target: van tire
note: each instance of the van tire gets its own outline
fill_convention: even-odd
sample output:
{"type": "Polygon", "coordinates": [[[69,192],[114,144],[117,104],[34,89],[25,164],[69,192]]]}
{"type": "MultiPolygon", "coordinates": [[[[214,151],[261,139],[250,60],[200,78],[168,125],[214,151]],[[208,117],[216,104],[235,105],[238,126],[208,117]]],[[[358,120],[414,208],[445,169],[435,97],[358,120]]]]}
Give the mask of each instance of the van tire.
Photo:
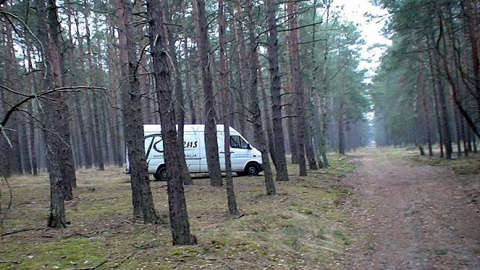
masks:
{"type": "Polygon", "coordinates": [[[162,167],[159,167],[154,175],[155,180],[158,181],[167,181],[168,179],[166,171],[166,167],[164,166],[160,166],[162,167]]]}
{"type": "Polygon", "coordinates": [[[256,163],[252,162],[247,164],[244,170],[243,175],[254,176],[258,176],[258,175],[260,172],[260,166],[256,163]]]}

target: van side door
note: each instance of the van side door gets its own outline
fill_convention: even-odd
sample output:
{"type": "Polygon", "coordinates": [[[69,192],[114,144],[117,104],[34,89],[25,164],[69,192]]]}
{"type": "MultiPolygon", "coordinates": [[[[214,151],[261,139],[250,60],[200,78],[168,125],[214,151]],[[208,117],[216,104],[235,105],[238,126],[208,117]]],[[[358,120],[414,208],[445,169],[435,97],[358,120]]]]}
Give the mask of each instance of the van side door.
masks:
{"type": "Polygon", "coordinates": [[[231,157],[232,171],[243,171],[246,163],[248,162],[250,156],[251,148],[249,144],[240,136],[238,135],[231,135],[230,138],[230,145],[231,157]]]}
{"type": "Polygon", "coordinates": [[[183,144],[185,155],[186,162],[188,169],[189,172],[193,173],[200,172],[200,163],[201,159],[200,150],[201,145],[200,144],[200,139],[198,135],[197,137],[197,133],[191,132],[185,132],[184,135],[184,140],[183,144]]]}

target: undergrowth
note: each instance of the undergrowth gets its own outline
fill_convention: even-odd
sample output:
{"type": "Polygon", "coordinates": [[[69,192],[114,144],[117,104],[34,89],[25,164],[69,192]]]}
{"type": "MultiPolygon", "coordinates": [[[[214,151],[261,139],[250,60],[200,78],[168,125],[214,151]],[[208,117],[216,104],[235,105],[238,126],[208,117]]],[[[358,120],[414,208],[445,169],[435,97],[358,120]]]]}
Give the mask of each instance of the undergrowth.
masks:
{"type": "MultiPolygon", "coordinates": [[[[350,190],[341,184],[341,178],[354,170],[349,157],[333,155],[330,159],[331,167],[309,172],[309,177],[296,176],[297,165],[289,165],[290,182],[275,182],[278,195],[266,196],[263,177],[234,177],[236,198],[241,214],[235,217],[228,216],[225,189],[210,186],[208,178],[195,178],[194,185],[185,187],[191,231],[198,239],[198,246],[172,246],[169,224],[158,225],[144,224],[132,218],[130,183],[128,177],[122,173],[121,168],[109,168],[105,171],[85,170],[77,172],[78,187],[74,192],[74,200],[66,203],[66,213],[69,224],[66,229],[57,230],[45,228],[49,206],[49,189],[46,175],[34,177],[13,177],[10,181],[13,197],[11,211],[5,221],[0,246],[0,269],[148,269],[293,269],[297,268],[314,269],[321,265],[323,269],[335,269],[335,260],[351,242],[344,226],[345,217],[338,207],[343,197],[350,195],[350,190]]],[[[165,218],[168,214],[168,207],[165,182],[151,181],[156,211],[165,218]]],[[[0,203],[6,204],[3,196],[0,203]]]]}

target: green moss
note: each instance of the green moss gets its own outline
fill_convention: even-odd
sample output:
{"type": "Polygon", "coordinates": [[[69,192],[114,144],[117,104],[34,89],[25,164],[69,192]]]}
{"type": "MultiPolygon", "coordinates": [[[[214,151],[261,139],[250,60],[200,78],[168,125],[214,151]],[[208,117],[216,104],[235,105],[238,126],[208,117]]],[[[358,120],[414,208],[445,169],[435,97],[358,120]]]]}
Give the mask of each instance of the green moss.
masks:
{"type": "Polygon", "coordinates": [[[434,252],[435,255],[442,256],[448,254],[449,250],[445,248],[438,248],[440,249],[435,249],[434,252]]]}
{"type": "Polygon", "coordinates": [[[414,160],[423,164],[434,166],[440,166],[450,168],[455,174],[460,175],[473,175],[480,174],[480,160],[477,158],[460,158],[451,160],[447,160],[442,158],[436,157],[427,157],[425,156],[421,157],[417,156],[412,158],[414,160]]]}
{"type": "Polygon", "coordinates": [[[351,240],[341,231],[337,230],[334,231],[334,237],[335,235],[336,239],[340,240],[343,244],[347,246],[351,244],[351,240]]]}
{"type": "Polygon", "coordinates": [[[330,158],[329,163],[329,167],[326,168],[326,173],[333,176],[338,177],[342,177],[349,173],[353,172],[355,170],[355,166],[352,162],[352,156],[346,155],[332,155],[330,158]]]}
{"type": "Polygon", "coordinates": [[[399,160],[404,158],[406,153],[405,151],[398,149],[394,149],[390,151],[385,155],[390,159],[399,160]]]}
{"type": "Polygon", "coordinates": [[[310,208],[307,206],[294,206],[293,209],[295,211],[302,214],[309,215],[314,215],[315,211],[314,209],[310,208]]]}
{"type": "Polygon", "coordinates": [[[75,266],[89,267],[93,267],[107,260],[106,256],[102,251],[106,245],[83,238],[70,238],[54,242],[40,244],[33,244],[18,246],[6,243],[1,252],[6,261],[21,263],[21,268],[26,269],[57,268],[61,269],[68,268],[75,266]]]}
{"type": "Polygon", "coordinates": [[[450,162],[449,166],[456,174],[461,175],[475,175],[480,174],[480,160],[476,159],[457,159],[459,160],[454,160],[450,162]]]}

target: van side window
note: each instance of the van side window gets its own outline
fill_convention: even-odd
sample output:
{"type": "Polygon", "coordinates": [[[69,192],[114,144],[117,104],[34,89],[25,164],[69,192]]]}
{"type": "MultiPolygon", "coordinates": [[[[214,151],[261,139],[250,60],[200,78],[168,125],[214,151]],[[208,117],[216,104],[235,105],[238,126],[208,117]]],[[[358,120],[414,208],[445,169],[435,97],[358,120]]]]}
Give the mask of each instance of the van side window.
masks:
{"type": "Polygon", "coordinates": [[[230,147],[233,148],[245,149],[249,149],[249,147],[248,143],[239,136],[237,135],[232,135],[234,136],[230,136],[230,147]]]}

